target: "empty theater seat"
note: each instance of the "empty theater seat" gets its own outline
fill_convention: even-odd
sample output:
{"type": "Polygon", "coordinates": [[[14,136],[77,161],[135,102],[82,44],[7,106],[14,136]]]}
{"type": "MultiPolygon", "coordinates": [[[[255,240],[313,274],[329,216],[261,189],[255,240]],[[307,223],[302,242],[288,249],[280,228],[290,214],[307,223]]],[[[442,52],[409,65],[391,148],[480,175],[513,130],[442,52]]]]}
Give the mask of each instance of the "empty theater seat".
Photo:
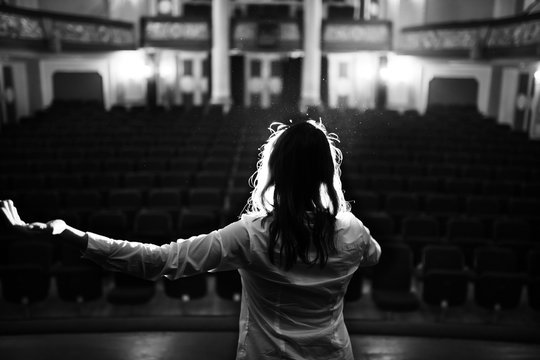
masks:
{"type": "Polygon", "coordinates": [[[422,298],[426,303],[443,307],[452,306],[463,305],[467,298],[467,294],[469,278],[469,274],[466,270],[464,256],[462,252],[458,247],[446,245],[431,245],[424,248],[422,252],[422,298]]]}
{"type": "Polygon", "coordinates": [[[203,297],[207,294],[208,288],[207,280],[208,276],[206,273],[198,275],[171,280],[164,278],[163,281],[165,294],[169,297],[179,299],[185,302],[203,297]]]}
{"type": "Polygon", "coordinates": [[[173,225],[171,216],[167,211],[155,209],[142,209],[136,213],[134,221],[134,228],[132,236],[133,239],[138,241],[152,243],[158,245],[166,244],[173,240],[174,236],[173,225]]]}
{"type": "Polygon", "coordinates": [[[4,265],[0,268],[0,272],[2,284],[2,293],[5,300],[26,305],[30,303],[42,301],[48,297],[51,283],[51,275],[50,271],[54,260],[54,246],[45,239],[41,238],[40,241],[34,240],[25,240],[22,236],[17,241],[12,243],[7,250],[8,252],[8,264],[4,265]]]}
{"type": "Polygon", "coordinates": [[[219,296],[225,299],[239,301],[242,292],[242,288],[241,279],[238,271],[234,270],[232,271],[228,271],[218,272],[215,274],[216,284],[216,291],[219,296]]]}
{"type": "Polygon", "coordinates": [[[54,267],[53,272],[56,282],[56,286],[59,298],[65,301],[81,303],[96,300],[103,296],[103,270],[88,260],[81,259],[81,251],[67,243],[61,247],[61,252],[60,263],[54,267]]]}
{"type": "Polygon", "coordinates": [[[135,305],[147,303],[154,297],[156,289],[155,282],[150,281],[131,276],[127,274],[115,272],[113,275],[114,279],[114,285],[107,295],[107,301],[113,304],[122,305],[135,305]]]}
{"type": "Polygon", "coordinates": [[[412,283],[414,271],[412,250],[406,244],[386,244],[384,247],[384,256],[381,257],[376,267],[374,267],[372,277],[372,296],[376,306],[383,310],[390,311],[412,311],[418,309],[420,303],[417,295],[412,289],[412,283]]]}
{"type": "Polygon", "coordinates": [[[436,218],[432,216],[424,214],[420,214],[407,217],[403,220],[403,224],[401,233],[404,242],[412,247],[415,257],[415,263],[420,262],[422,249],[425,245],[441,244],[440,225],[436,218]]]}
{"type": "Polygon", "coordinates": [[[520,301],[524,280],[523,275],[518,272],[517,256],[512,250],[499,247],[483,247],[475,250],[474,257],[474,269],[476,276],[474,286],[474,298],[477,305],[493,310],[507,309],[517,307],[520,301]]]}

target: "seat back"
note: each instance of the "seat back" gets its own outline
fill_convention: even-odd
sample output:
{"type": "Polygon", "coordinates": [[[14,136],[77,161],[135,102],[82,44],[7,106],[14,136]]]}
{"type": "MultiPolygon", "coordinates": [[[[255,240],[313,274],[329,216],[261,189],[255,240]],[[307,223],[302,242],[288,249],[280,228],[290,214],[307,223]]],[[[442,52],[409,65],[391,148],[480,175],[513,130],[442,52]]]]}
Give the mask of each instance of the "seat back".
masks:
{"type": "Polygon", "coordinates": [[[411,287],[413,271],[413,252],[406,244],[388,244],[384,246],[384,256],[381,257],[377,266],[373,268],[372,287],[376,290],[391,290],[395,291],[408,292],[411,287]]]}

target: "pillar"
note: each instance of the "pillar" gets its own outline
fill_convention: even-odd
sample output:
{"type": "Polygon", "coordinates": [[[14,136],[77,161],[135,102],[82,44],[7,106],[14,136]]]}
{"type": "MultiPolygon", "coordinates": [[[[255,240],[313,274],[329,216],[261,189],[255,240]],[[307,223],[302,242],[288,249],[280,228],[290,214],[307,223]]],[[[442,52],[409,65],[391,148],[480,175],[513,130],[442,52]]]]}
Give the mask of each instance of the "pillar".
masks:
{"type": "Polygon", "coordinates": [[[212,39],[211,62],[212,85],[210,102],[213,104],[223,105],[225,110],[229,109],[231,103],[230,69],[229,48],[229,33],[230,29],[229,22],[230,17],[229,4],[230,0],[212,0],[212,39]]]}
{"type": "Polygon", "coordinates": [[[303,112],[310,106],[321,106],[321,35],[322,13],[323,8],[322,4],[322,0],[304,0],[304,56],[302,70],[301,95],[300,107],[303,112]]]}

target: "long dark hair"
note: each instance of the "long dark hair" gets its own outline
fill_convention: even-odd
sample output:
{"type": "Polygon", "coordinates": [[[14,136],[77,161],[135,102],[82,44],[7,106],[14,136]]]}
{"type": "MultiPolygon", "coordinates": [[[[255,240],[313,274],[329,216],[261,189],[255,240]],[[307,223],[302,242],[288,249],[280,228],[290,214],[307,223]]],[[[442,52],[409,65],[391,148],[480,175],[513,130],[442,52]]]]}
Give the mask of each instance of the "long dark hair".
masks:
{"type": "Polygon", "coordinates": [[[274,251],[279,244],[279,265],[289,270],[296,262],[298,258],[307,265],[319,264],[323,268],[326,264],[329,256],[337,250],[334,241],[335,220],[338,212],[349,211],[349,205],[344,199],[340,178],[341,153],[334,143],[338,141],[336,134],[328,134],[322,123],[310,120],[290,125],[275,123],[270,127],[272,133],[267,142],[262,146],[256,172],[250,180],[254,188],[248,206],[248,213],[263,214],[271,218],[268,252],[269,260],[275,265],[274,251]],[[309,255],[311,249],[315,249],[315,257],[309,255]]]}

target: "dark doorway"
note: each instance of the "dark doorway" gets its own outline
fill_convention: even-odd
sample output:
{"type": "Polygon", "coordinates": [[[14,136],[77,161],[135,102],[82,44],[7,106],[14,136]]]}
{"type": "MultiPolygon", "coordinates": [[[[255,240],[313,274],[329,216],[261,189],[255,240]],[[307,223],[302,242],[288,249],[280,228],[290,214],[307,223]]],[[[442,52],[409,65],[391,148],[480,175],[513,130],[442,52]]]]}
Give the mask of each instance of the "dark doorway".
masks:
{"type": "Polygon", "coordinates": [[[478,83],[476,79],[472,78],[445,78],[435,77],[429,82],[428,97],[428,107],[439,106],[446,106],[451,105],[476,108],[477,106],[478,90],[478,83]]]}
{"type": "Polygon", "coordinates": [[[233,55],[230,57],[231,79],[230,83],[231,89],[231,95],[233,104],[239,106],[244,106],[245,84],[245,75],[244,77],[245,69],[245,57],[242,55],[233,55]]]}
{"type": "Polygon", "coordinates": [[[320,82],[321,90],[321,101],[323,105],[327,106],[328,104],[328,57],[326,56],[322,56],[321,61],[321,84],[320,82]]]}
{"type": "Polygon", "coordinates": [[[388,59],[386,55],[384,55],[379,57],[379,75],[375,87],[375,109],[382,110],[386,109],[388,93],[388,88],[386,80],[381,76],[381,70],[387,69],[388,65],[388,59]]]}
{"type": "MultiPolygon", "coordinates": [[[[514,119],[514,128],[520,130],[526,130],[528,127],[528,119],[526,117],[528,106],[528,102],[525,100],[529,98],[529,88],[530,76],[527,72],[519,73],[516,99],[517,99],[515,108],[514,119]]],[[[532,91],[531,94],[535,94],[532,91]]]]}
{"type": "MultiPolygon", "coordinates": [[[[3,91],[4,95],[3,99],[5,110],[5,119],[0,119],[0,120],[9,124],[16,122],[17,117],[16,104],[15,92],[14,83],[13,68],[11,66],[5,65],[2,70],[3,80],[3,91]]],[[[2,112],[0,108],[0,113],[2,112]]]]}
{"type": "Polygon", "coordinates": [[[282,80],[283,84],[282,95],[282,104],[288,111],[293,112],[297,111],[298,109],[300,98],[301,81],[302,61],[302,57],[287,57],[283,59],[283,65],[282,80]]]}
{"type": "Polygon", "coordinates": [[[103,88],[103,83],[101,75],[96,72],[55,72],[53,76],[53,98],[55,102],[58,101],[64,102],[75,101],[93,102],[103,106],[104,101],[103,88]]]}

